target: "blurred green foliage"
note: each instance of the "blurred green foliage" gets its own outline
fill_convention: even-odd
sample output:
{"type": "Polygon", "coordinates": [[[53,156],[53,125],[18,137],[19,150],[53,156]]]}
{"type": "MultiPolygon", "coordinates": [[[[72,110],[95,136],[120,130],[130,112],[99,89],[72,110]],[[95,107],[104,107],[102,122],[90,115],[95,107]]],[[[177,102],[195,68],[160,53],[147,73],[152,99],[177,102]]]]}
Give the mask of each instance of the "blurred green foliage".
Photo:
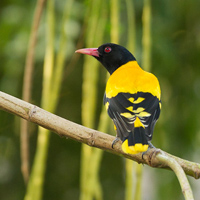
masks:
{"type": "MultiPolygon", "coordinates": [[[[152,58],[151,71],[157,76],[160,82],[162,91],[162,107],[161,116],[156,126],[152,142],[155,146],[175,155],[194,161],[199,162],[200,144],[200,102],[200,13],[200,0],[168,1],[153,0],[151,4],[152,8],[152,58]]],[[[12,0],[7,1],[1,0],[0,6],[0,90],[17,97],[21,98],[23,79],[24,66],[33,15],[36,2],[21,0],[16,1],[12,0]]],[[[43,200],[66,199],[79,199],[80,191],[80,158],[81,144],[73,141],[60,138],[56,134],[51,134],[51,138],[48,155],[47,168],[44,185],[43,200]]],[[[23,199],[26,191],[26,187],[21,174],[20,167],[19,118],[0,110],[0,199],[13,200],[23,199]]],[[[66,58],[63,80],[56,114],[80,124],[81,122],[82,70],[83,56],[72,61],[70,56],[66,58]]],[[[144,200],[155,199],[183,199],[179,184],[174,174],[170,171],[154,169],[144,166],[142,195],[144,200]]],[[[125,164],[124,159],[115,155],[104,153],[100,170],[100,179],[103,190],[103,196],[105,200],[111,199],[118,200],[124,199],[125,183],[125,164]]],[[[90,6],[86,1],[76,0],[73,5],[72,16],[66,26],[65,32],[68,38],[67,47],[67,52],[73,52],[76,48],[85,46],[84,34],[85,30],[84,17],[86,10],[90,6]]],[[[45,48],[45,31],[46,21],[44,12],[38,35],[38,41],[36,49],[35,64],[33,79],[32,104],[40,105],[42,89],[42,79],[45,48]]],[[[135,12],[136,40],[134,53],[140,65],[142,62],[142,17],[143,1],[134,1],[135,12]]],[[[62,20],[65,1],[55,1],[55,12],[56,16],[55,31],[55,48],[58,52],[62,20]]],[[[125,2],[121,0],[119,11],[120,25],[120,45],[127,45],[127,13],[125,2]]],[[[98,110],[100,113],[105,83],[105,69],[100,67],[99,72],[98,110]]],[[[31,164],[32,164],[35,152],[37,136],[37,126],[30,124],[30,142],[31,164]]],[[[106,28],[104,42],[110,42],[110,13],[101,12],[106,16],[106,28]]],[[[199,189],[199,181],[190,179],[197,200],[199,189]]],[[[105,7],[110,7],[110,1],[104,1],[105,7]]]]}

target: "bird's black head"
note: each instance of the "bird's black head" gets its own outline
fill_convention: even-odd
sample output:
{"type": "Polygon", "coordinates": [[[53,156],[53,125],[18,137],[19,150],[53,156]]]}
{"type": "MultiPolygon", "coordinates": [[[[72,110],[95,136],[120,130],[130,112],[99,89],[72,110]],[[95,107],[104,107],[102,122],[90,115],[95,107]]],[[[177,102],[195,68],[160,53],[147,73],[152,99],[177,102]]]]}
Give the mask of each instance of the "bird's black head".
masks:
{"type": "Polygon", "coordinates": [[[127,63],[127,62],[136,60],[134,56],[125,48],[119,45],[111,43],[106,43],[97,48],[90,48],[77,50],[76,52],[86,54],[91,55],[94,57],[103,64],[103,65],[108,71],[111,74],[117,69],[121,66],[127,63]]]}

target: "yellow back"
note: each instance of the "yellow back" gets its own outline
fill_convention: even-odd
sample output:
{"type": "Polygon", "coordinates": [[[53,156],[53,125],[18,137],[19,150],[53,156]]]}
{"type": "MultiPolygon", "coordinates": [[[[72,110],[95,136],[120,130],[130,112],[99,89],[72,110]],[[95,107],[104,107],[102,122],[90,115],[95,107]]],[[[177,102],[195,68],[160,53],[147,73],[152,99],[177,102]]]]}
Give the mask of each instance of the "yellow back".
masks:
{"type": "Polygon", "coordinates": [[[108,80],[106,87],[106,94],[107,98],[111,98],[116,96],[117,94],[121,92],[125,93],[129,93],[133,94],[138,92],[142,92],[146,93],[146,92],[150,93],[154,96],[156,96],[160,101],[160,95],[161,91],[160,90],[160,86],[157,78],[151,73],[147,72],[140,68],[140,67],[137,62],[138,61],[130,61],[116,70],[110,77],[108,80]]]}

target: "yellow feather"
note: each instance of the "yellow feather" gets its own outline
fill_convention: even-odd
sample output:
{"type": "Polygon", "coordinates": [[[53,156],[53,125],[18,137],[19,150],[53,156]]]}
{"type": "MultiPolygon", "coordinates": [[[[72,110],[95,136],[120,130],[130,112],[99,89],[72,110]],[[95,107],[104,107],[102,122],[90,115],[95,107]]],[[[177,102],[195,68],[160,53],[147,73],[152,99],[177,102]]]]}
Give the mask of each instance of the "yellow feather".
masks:
{"type": "Polygon", "coordinates": [[[131,118],[135,116],[131,115],[132,114],[127,112],[125,113],[120,113],[120,115],[126,117],[127,118],[131,118]]]}
{"type": "Polygon", "coordinates": [[[130,149],[136,151],[134,152],[139,152],[137,153],[142,152],[143,152],[147,151],[148,147],[148,145],[146,144],[144,145],[140,143],[138,143],[133,146],[129,146],[130,149]]]}
{"type": "Polygon", "coordinates": [[[138,117],[136,117],[136,119],[134,123],[134,127],[144,127],[144,125],[143,125],[138,117]]]}
{"type": "Polygon", "coordinates": [[[141,112],[135,116],[142,117],[147,117],[151,116],[151,114],[147,112],[143,111],[144,112],[141,112]]]}
{"type": "Polygon", "coordinates": [[[134,98],[132,97],[131,96],[128,100],[132,103],[134,102],[134,98]]]}
{"type": "Polygon", "coordinates": [[[133,110],[134,113],[139,113],[145,110],[144,108],[140,107],[138,107],[137,110],[133,110]]]}
{"type": "Polygon", "coordinates": [[[123,152],[127,153],[128,154],[135,154],[138,153],[134,151],[129,148],[128,144],[128,140],[126,139],[122,144],[122,148],[123,152]]]}
{"type": "Polygon", "coordinates": [[[109,102],[108,103],[107,101],[105,105],[107,111],[109,107],[109,102]]]}
{"type": "Polygon", "coordinates": [[[141,69],[137,62],[135,61],[131,61],[120,67],[112,74],[108,80],[106,87],[106,96],[109,98],[115,97],[117,94],[122,92],[125,93],[129,93],[134,94],[138,92],[150,93],[154,96],[156,96],[160,101],[160,88],[158,80],[154,75],[141,69]]]}
{"type": "Polygon", "coordinates": [[[135,104],[136,104],[140,103],[146,99],[142,97],[140,97],[136,100],[132,102],[135,104]]]}
{"type": "Polygon", "coordinates": [[[127,107],[126,109],[132,112],[133,112],[133,106],[129,106],[131,107],[127,107]]]}
{"type": "Polygon", "coordinates": [[[128,139],[126,139],[122,144],[122,149],[125,153],[130,154],[136,154],[142,152],[144,152],[148,150],[148,146],[150,146],[146,144],[144,145],[140,143],[138,143],[133,146],[128,146],[128,139]]]}

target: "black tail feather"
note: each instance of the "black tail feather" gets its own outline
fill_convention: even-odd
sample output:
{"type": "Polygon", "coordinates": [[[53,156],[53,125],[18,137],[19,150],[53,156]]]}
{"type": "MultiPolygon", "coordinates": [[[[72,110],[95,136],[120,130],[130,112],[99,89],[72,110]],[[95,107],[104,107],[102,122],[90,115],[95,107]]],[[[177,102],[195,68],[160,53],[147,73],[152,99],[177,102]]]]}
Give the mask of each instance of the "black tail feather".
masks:
{"type": "Polygon", "coordinates": [[[144,152],[147,151],[149,145],[147,139],[146,134],[145,136],[145,131],[144,127],[136,127],[128,136],[124,138],[122,146],[123,151],[126,153],[135,154],[140,152],[144,152]]]}

